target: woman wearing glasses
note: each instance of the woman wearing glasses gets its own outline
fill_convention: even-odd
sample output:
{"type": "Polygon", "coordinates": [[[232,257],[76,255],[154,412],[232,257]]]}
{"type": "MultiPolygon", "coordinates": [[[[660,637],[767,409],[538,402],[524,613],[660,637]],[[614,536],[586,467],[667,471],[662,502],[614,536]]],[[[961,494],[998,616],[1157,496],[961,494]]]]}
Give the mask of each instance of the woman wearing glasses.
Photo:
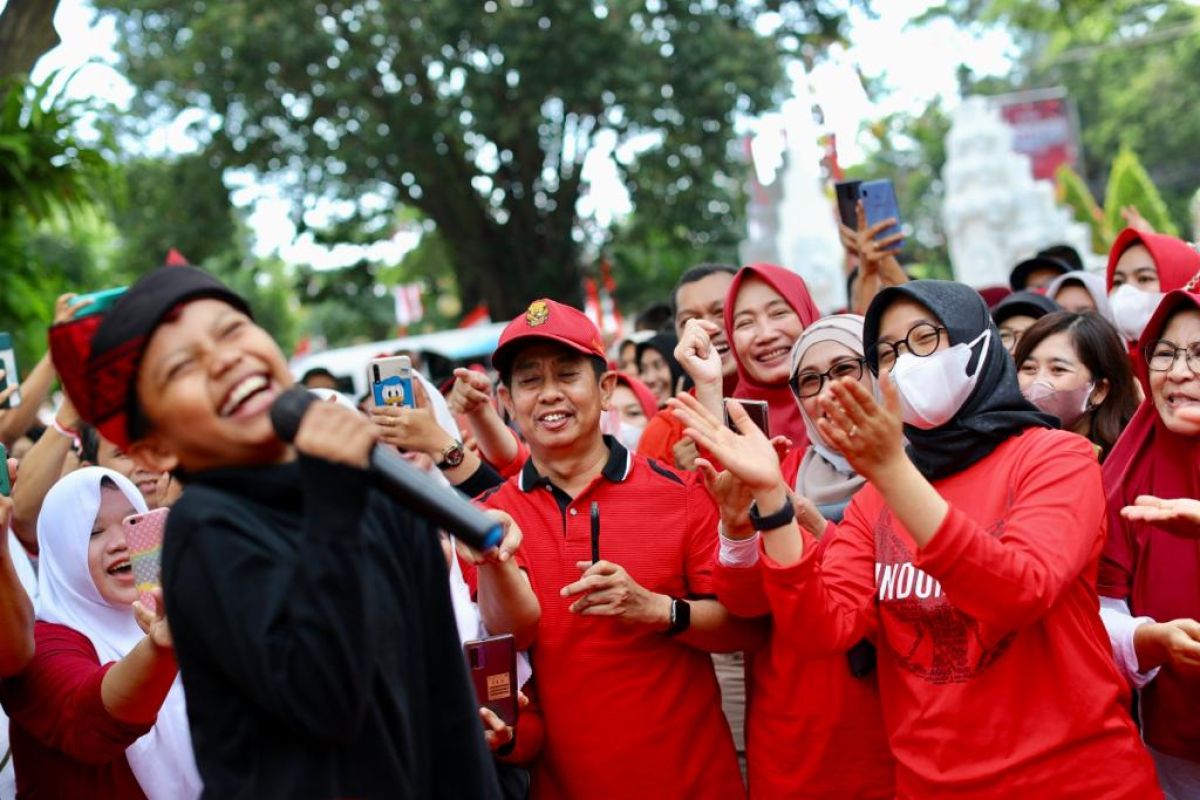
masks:
{"type": "Polygon", "coordinates": [[[1141,688],[1140,716],[1144,738],[1155,760],[1164,789],[1169,797],[1196,797],[1200,791],[1200,622],[1200,546],[1185,520],[1173,519],[1169,512],[1156,507],[1179,498],[1200,498],[1200,296],[1183,291],[1168,293],[1147,325],[1139,343],[1143,358],[1135,361],[1147,395],[1102,468],[1108,503],[1108,541],[1104,550],[1098,582],[1104,618],[1119,666],[1135,687],[1141,688]]]}
{"type": "Polygon", "coordinates": [[[897,798],[956,797],[1150,798],[1159,796],[1152,766],[1126,709],[1128,688],[1116,670],[1096,608],[1094,582],[1103,540],[1103,497],[1098,463],[1086,439],[1053,429],[1053,418],[1036,410],[1020,393],[1014,364],[1004,351],[981,298],[961,283],[919,281],[880,292],[867,312],[863,334],[869,366],[880,375],[881,404],[858,382],[841,378],[822,401],[818,430],[869,483],[853,497],[842,521],[819,553],[817,539],[796,524],[786,485],[769,462],[770,446],[732,401],[729,406],[738,434],[689,400],[672,401],[698,444],[713,453],[752,494],[751,525],[760,531],[763,580],[776,631],[815,654],[842,652],[875,627],[881,702],[896,767],[897,798]]]}
{"type": "MultiPolygon", "coordinates": [[[[773,638],[750,660],[749,695],[755,699],[747,719],[747,756],[751,798],[843,797],[861,799],[894,797],[894,762],[887,742],[874,666],[875,650],[866,638],[843,653],[814,656],[796,647],[788,633],[773,638]]],[[[863,317],[847,314],[824,317],[806,328],[791,351],[791,387],[808,435],[808,447],[792,449],[779,467],[785,484],[794,489],[801,522],[821,544],[864,481],[818,430],[814,421],[824,417],[818,399],[828,395],[832,382],[843,378],[858,381],[870,392],[875,392],[874,376],[867,370],[862,341],[863,317]]],[[[707,466],[700,468],[721,505],[728,506],[715,575],[718,597],[735,613],[746,617],[767,616],[772,611],[764,591],[757,541],[747,515],[750,497],[720,497],[721,488],[733,488],[728,477],[718,478],[707,466]]]]}

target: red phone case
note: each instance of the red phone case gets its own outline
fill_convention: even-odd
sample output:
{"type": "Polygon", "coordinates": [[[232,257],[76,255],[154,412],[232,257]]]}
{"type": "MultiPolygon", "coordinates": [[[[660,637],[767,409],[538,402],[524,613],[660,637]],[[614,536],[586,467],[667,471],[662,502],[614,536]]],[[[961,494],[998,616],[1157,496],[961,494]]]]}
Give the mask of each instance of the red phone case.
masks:
{"type": "Polygon", "coordinates": [[[141,602],[149,607],[154,609],[154,601],[150,591],[161,586],[161,550],[168,509],[162,508],[143,514],[134,514],[125,518],[122,523],[130,553],[131,566],[141,602]]]}
{"type": "Polygon", "coordinates": [[[488,708],[507,724],[516,727],[518,712],[515,641],[511,633],[478,640],[464,642],[464,650],[473,685],[480,705],[488,708]]]}

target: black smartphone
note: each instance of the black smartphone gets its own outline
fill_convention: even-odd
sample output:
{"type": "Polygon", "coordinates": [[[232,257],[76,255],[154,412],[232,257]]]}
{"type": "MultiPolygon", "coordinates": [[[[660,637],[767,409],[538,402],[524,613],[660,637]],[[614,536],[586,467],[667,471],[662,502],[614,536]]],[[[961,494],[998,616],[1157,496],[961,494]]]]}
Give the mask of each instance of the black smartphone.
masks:
{"type": "Polygon", "coordinates": [[[472,682],[480,705],[488,708],[509,726],[516,726],[518,714],[518,689],[516,671],[516,656],[515,639],[510,633],[481,639],[464,642],[464,649],[472,682]]]}
{"type": "Polygon", "coordinates": [[[860,195],[858,190],[863,181],[857,180],[839,182],[835,184],[835,192],[839,215],[843,224],[853,229],[857,229],[857,214],[856,205],[860,195]]]}
{"type": "MultiPolygon", "coordinates": [[[[752,421],[769,439],[771,437],[767,401],[737,398],[731,398],[738,401],[752,421]]],[[[727,405],[724,410],[725,423],[731,430],[738,431],[730,418],[727,405]]]]}

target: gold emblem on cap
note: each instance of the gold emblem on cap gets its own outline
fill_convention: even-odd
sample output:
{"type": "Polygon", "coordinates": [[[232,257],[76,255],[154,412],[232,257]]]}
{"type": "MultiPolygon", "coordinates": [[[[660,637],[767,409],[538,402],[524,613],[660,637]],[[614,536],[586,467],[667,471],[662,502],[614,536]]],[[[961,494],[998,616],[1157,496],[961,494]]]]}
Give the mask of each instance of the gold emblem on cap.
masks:
{"type": "Polygon", "coordinates": [[[525,319],[529,327],[537,327],[543,325],[548,321],[550,310],[547,303],[542,300],[536,300],[531,303],[526,312],[525,319]]]}

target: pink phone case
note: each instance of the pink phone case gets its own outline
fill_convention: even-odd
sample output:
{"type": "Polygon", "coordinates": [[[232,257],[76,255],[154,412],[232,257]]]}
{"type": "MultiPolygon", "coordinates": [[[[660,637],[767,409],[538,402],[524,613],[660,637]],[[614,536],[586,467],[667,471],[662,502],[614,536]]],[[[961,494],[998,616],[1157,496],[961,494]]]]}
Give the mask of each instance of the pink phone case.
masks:
{"type": "Polygon", "coordinates": [[[150,608],[154,608],[154,599],[150,592],[161,586],[161,552],[163,537],[168,509],[162,508],[143,514],[134,514],[124,519],[122,523],[130,553],[131,566],[141,602],[150,608]]]}

